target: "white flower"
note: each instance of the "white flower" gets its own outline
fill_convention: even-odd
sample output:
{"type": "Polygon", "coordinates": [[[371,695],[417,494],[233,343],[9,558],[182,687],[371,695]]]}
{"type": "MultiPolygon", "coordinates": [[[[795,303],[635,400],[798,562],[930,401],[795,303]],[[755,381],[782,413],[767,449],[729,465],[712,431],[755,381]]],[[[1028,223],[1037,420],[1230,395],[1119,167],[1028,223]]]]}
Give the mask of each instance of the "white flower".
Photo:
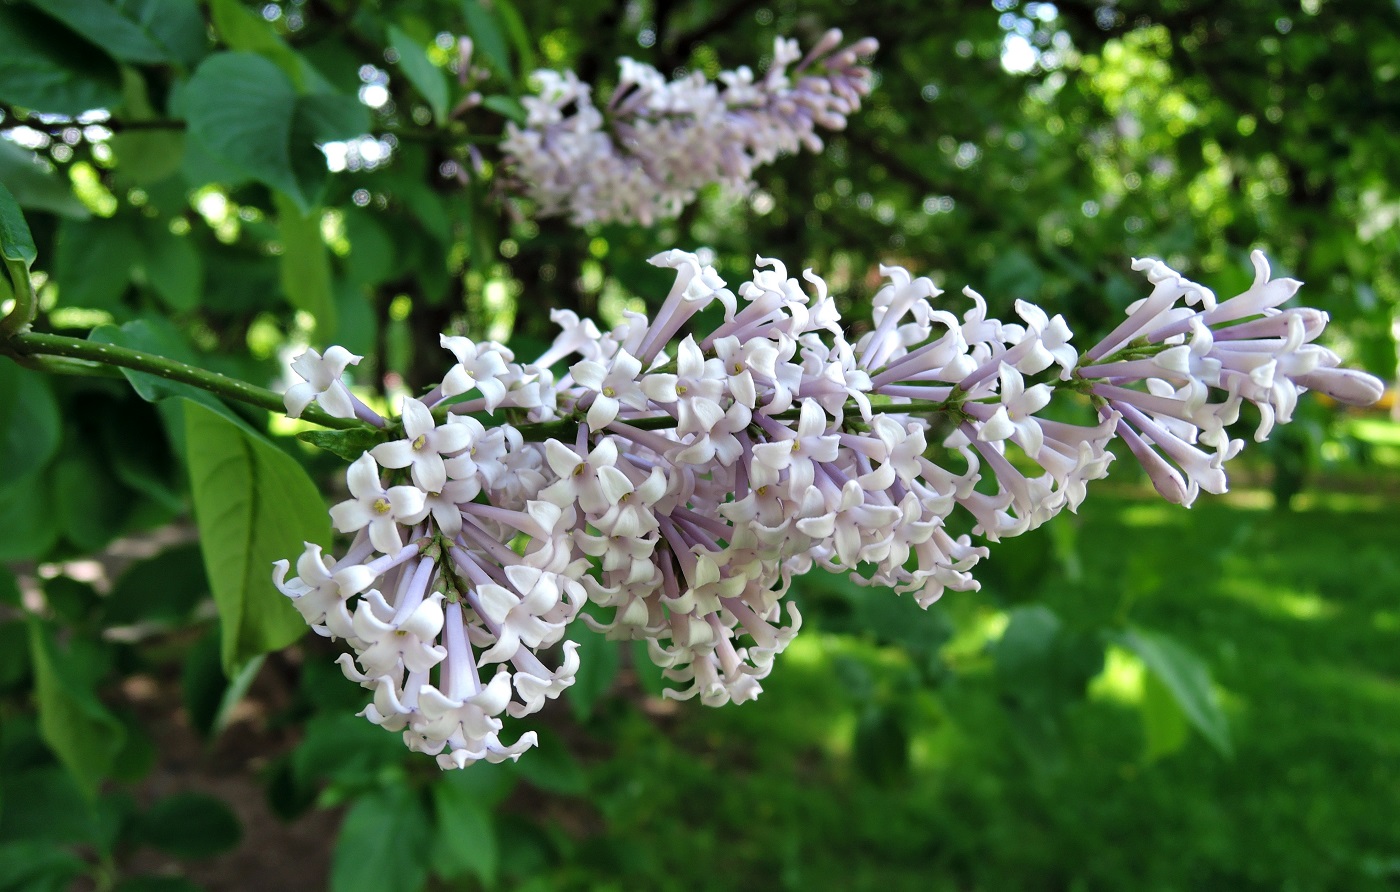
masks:
{"type": "Polygon", "coordinates": [[[405,396],[402,406],[402,418],[406,439],[380,444],[371,450],[374,459],[386,468],[397,469],[409,467],[415,485],[428,492],[441,492],[448,478],[443,457],[463,451],[471,445],[473,429],[469,425],[450,421],[440,426],[436,425],[431,412],[422,402],[405,396]]]}
{"type": "Polygon", "coordinates": [[[315,350],[309,348],[292,362],[292,368],[305,382],[292,385],[285,393],[284,400],[288,417],[299,418],[313,399],[330,415],[341,418],[353,418],[356,414],[354,401],[342,377],[347,366],[359,363],[362,358],[339,346],[331,346],[323,356],[315,350]]]}
{"type": "Polygon", "coordinates": [[[411,525],[420,522],[426,515],[423,492],[412,486],[396,486],[385,489],[380,482],[377,465],[371,454],[366,453],[353,463],[347,473],[347,483],[353,498],[334,506],[330,513],[336,529],[343,533],[350,533],[368,527],[370,540],[375,548],[387,555],[397,554],[403,546],[398,525],[411,525]]]}
{"type": "Polygon", "coordinates": [[[401,667],[411,672],[425,672],[445,658],[446,650],[433,644],[442,629],[444,621],[442,595],[436,594],[424,600],[401,621],[395,622],[396,612],[377,591],[370,591],[360,599],[353,620],[354,636],[364,645],[359,648],[358,660],[367,676],[388,675],[401,667]]]}
{"type": "Polygon", "coordinates": [[[488,411],[493,411],[505,394],[507,386],[500,380],[507,376],[507,364],[513,360],[513,354],[506,348],[493,342],[476,343],[467,338],[442,335],[440,339],[441,345],[456,356],[458,363],[452,367],[442,381],[442,396],[453,397],[476,388],[485,398],[488,411]]]}
{"type": "Polygon", "coordinates": [[[593,392],[593,401],[587,413],[587,420],[590,430],[597,432],[614,420],[623,404],[635,409],[646,409],[648,397],[636,379],[642,368],[641,362],[625,350],[620,350],[612,357],[609,365],[590,360],[583,360],[571,367],[571,373],[576,383],[593,392]]]}

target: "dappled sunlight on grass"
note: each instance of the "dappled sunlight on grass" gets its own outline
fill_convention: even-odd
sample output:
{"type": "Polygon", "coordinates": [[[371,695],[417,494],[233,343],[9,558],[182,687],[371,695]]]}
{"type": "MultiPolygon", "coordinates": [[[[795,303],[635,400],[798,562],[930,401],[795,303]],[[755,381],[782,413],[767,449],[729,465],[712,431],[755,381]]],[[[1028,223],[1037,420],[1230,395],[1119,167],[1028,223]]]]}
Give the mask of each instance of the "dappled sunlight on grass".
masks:
{"type": "MultiPolygon", "coordinates": [[[[1400,505],[1289,511],[1260,510],[1256,501],[1203,498],[1192,511],[1112,495],[1087,504],[1062,543],[1039,531],[1001,545],[986,566],[981,593],[949,593],[928,611],[896,612],[888,629],[927,651],[891,645],[835,609],[829,596],[812,587],[803,633],[777,661],[758,707],[677,710],[658,729],[636,720],[608,740],[614,755],[598,770],[634,786],[600,794],[616,852],[647,840],[647,855],[620,857],[619,888],[914,890],[1031,889],[1387,889],[1385,866],[1400,853],[1400,669],[1400,505]],[[1227,761],[1192,730],[1181,751],[1145,757],[1146,670],[1139,657],[1114,643],[1110,632],[1130,625],[1169,635],[1206,660],[1237,752],[1227,761]],[[1043,677],[1057,668],[1008,677],[994,656],[1014,617],[1042,603],[1088,652],[1106,653],[1078,688],[1043,677]],[[891,765],[890,734],[907,742],[905,764],[891,765]]],[[[845,609],[861,610],[892,593],[862,588],[845,609]]]]}
{"type": "Polygon", "coordinates": [[[1222,579],[1217,591],[1226,596],[1250,604],[1269,616],[1306,621],[1334,618],[1338,613],[1340,608],[1312,592],[1294,591],[1275,585],[1267,584],[1256,579],[1234,577],[1222,579]]]}

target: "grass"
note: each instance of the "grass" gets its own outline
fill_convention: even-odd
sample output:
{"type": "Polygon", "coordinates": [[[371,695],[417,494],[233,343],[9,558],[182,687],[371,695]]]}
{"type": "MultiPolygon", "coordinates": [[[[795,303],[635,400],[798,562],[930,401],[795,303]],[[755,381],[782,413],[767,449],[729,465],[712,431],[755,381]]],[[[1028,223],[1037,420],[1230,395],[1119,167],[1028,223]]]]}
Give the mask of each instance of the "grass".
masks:
{"type": "Polygon", "coordinates": [[[658,719],[616,703],[594,722],[593,795],[582,832],[558,834],[551,844],[569,849],[557,874],[535,876],[540,888],[931,890],[1396,889],[1400,879],[1400,504],[1377,495],[1307,495],[1293,513],[1276,512],[1249,492],[1181,510],[1120,492],[1090,498],[1080,516],[993,549],[980,594],[949,594],[926,615],[879,589],[861,593],[873,603],[893,603],[901,648],[856,631],[862,624],[812,596],[811,625],[779,662],[759,703],[713,711],[691,704],[658,719]],[[1100,678],[1106,631],[1128,623],[1168,634],[1208,661],[1228,712],[1237,755],[1226,761],[1194,733],[1175,754],[1146,759],[1143,725],[1119,654],[1100,678]],[[1042,603],[1061,618],[1066,644],[1050,661],[1021,676],[999,672],[988,646],[1005,629],[1007,610],[1042,603]]]}

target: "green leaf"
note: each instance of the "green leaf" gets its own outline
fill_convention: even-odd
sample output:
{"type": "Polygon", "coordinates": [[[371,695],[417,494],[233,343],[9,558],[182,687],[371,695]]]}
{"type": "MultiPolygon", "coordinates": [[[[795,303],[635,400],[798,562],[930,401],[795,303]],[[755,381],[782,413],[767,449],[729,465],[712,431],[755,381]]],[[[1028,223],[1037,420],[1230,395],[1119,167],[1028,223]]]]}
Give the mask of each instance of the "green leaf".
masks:
{"type": "Polygon", "coordinates": [[[184,407],[190,479],[204,563],[222,624],[221,657],[226,673],[233,675],[248,659],[288,645],[306,632],[305,622],[271,581],[272,563],[280,559],[295,560],[308,540],[326,546],[330,540],[329,520],[320,493],[294,459],[200,404],[186,402],[184,407]]]}
{"type": "Polygon", "coordinates": [[[446,120],[449,100],[448,83],[445,73],[431,62],[422,46],[397,26],[391,24],[388,29],[389,43],[399,58],[398,64],[404,75],[426,101],[433,114],[434,121],[441,126],[446,120]]]}
{"type": "Polygon", "coordinates": [[[299,96],[292,78],[276,64],[259,55],[245,52],[222,52],[209,57],[197,69],[182,92],[181,107],[189,123],[189,136],[217,161],[250,178],[287,194],[304,215],[317,203],[328,176],[325,158],[315,144],[359,135],[369,128],[368,110],[352,97],[326,93],[299,96]]]}
{"type": "Polygon", "coordinates": [[[9,841],[24,840],[42,841],[50,843],[91,845],[99,842],[100,832],[94,804],[77,785],[71,773],[57,766],[47,765],[43,767],[17,770],[7,764],[5,774],[0,777],[0,791],[5,803],[24,803],[24,809],[9,808],[0,813],[0,839],[9,841]]]}
{"type": "Polygon", "coordinates": [[[156,763],[158,755],[154,741],[136,716],[128,711],[118,715],[118,719],[122,722],[125,735],[123,745],[115,757],[109,773],[114,780],[130,783],[139,782],[148,775],[156,763]]]}
{"type": "MultiPolygon", "coordinates": [[[[204,365],[171,322],[159,318],[136,319],[119,327],[111,325],[97,326],[89,335],[89,341],[114,344],[140,350],[196,366],[204,365]]],[[[165,403],[160,407],[166,416],[167,429],[171,430],[171,417],[181,414],[184,400],[194,401],[218,413],[251,434],[252,428],[223,404],[217,397],[192,385],[171,381],[149,373],[123,368],[122,373],[139,397],[149,402],[156,402],[177,396],[184,399],[165,403]]],[[[182,422],[173,427],[172,447],[182,452],[185,428],[182,422]]]]}
{"type": "Polygon", "coordinates": [[[481,103],[483,107],[495,112],[520,125],[524,125],[528,117],[528,113],[522,104],[513,96],[497,94],[486,96],[481,103]]]}
{"type": "Polygon", "coordinates": [[[1009,613],[1009,622],[1002,635],[993,647],[998,673],[1013,677],[1028,671],[1036,672],[1041,668],[1059,634],[1062,624],[1058,616],[1043,604],[1016,608],[1009,613]]]}
{"type": "Polygon", "coordinates": [[[46,556],[58,541],[60,534],[60,524],[53,483],[49,474],[34,474],[0,491],[0,561],[38,560],[46,556]]]}
{"type": "Polygon", "coordinates": [[[132,399],[108,402],[99,409],[95,419],[99,425],[100,448],[113,475],[126,487],[140,493],[165,512],[178,515],[187,508],[184,465],[174,452],[158,409],[132,399]]]}
{"type": "Polygon", "coordinates": [[[104,625],[128,625],[140,622],[175,625],[185,622],[209,591],[204,570],[202,554],[197,544],[191,543],[170,548],[152,557],[130,565],[116,581],[104,602],[104,625]]]}
{"type": "Polygon", "coordinates": [[[125,737],[124,727],[97,699],[90,679],[86,678],[68,654],[59,649],[49,628],[39,619],[30,617],[30,642],[41,736],[58,757],[85,795],[94,799],[101,781],[108,773],[125,737]]]}
{"type": "Polygon", "coordinates": [[[134,63],[188,62],[199,57],[205,45],[203,21],[197,6],[190,0],[124,0],[115,4],[96,0],[43,0],[39,7],[46,13],[61,21],[120,61],[134,63]]]}
{"type": "Polygon", "coordinates": [[[515,5],[509,0],[493,0],[493,5],[509,36],[519,61],[519,66],[522,71],[531,71],[535,69],[534,50],[528,29],[515,5]]]}
{"type": "Polygon", "coordinates": [[[84,551],[93,552],[100,550],[124,531],[134,503],[131,493],[110,474],[99,449],[94,444],[72,443],[55,464],[53,471],[55,497],[62,531],[68,540],[84,551]]]}
{"type": "Polygon", "coordinates": [[[306,722],[305,737],[292,756],[292,777],[300,787],[312,787],[320,781],[329,780],[343,787],[359,787],[371,784],[388,769],[401,763],[405,755],[400,738],[349,712],[322,713],[306,722]]]}
{"type": "MultiPolygon", "coordinates": [[[[308,136],[315,142],[325,142],[345,140],[364,135],[369,129],[370,121],[368,109],[354,96],[325,92],[319,92],[299,97],[297,110],[298,122],[308,136]]],[[[325,160],[318,152],[317,156],[324,167],[325,160]]]]}
{"type": "Polygon", "coordinates": [[[131,270],[140,253],[141,247],[129,217],[95,218],[86,220],[64,219],[59,224],[54,263],[54,272],[61,306],[111,309],[117,306],[129,283],[131,270]]]}
{"type": "Polygon", "coordinates": [[[375,791],[358,799],[345,817],[332,858],[330,885],[332,892],[416,892],[422,888],[427,878],[426,860],[420,850],[431,828],[415,790],[404,786],[393,786],[375,791]]]}
{"type": "Polygon", "coordinates": [[[285,72],[262,56],[240,52],[226,52],[209,56],[196,70],[183,90],[181,102],[191,137],[196,139],[217,159],[259,181],[292,195],[301,203],[301,189],[293,173],[290,149],[291,131],[297,96],[295,86],[285,72]]]}
{"type": "Polygon", "coordinates": [[[34,211],[46,211],[61,216],[82,219],[90,216],[90,212],[73,194],[68,180],[58,174],[50,163],[34,152],[7,140],[0,140],[0,180],[12,193],[19,206],[34,211]]]}
{"type": "Polygon", "coordinates": [[[383,430],[371,430],[362,428],[343,430],[309,430],[298,433],[297,438],[327,451],[347,461],[353,462],[377,445],[388,441],[390,434],[383,430]]]}
{"type": "Polygon", "coordinates": [[[321,212],[315,209],[308,215],[301,212],[290,199],[278,194],[275,199],[278,215],[278,229],[283,249],[280,261],[280,281],[284,295],[293,306],[310,314],[316,321],[316,335],[319,341],[329,342],[333,337],[336,326],[335,307],[329,252],[321,232],[321,212]]]}
{"type": "Polygon", "coordinates": [[[143,229],[143,247],[141,267],[145,280],[169,309],[179,312],[192,310],[199,305],[203,289],[204,270],[202,257],[191,237],[173,234],[162,222],[143,229]]]}
{"type": "Polygon", "coordinates": [[[122,100],[118,67],[101,50],[46,17],[26,8],[0,4],[0,80],[0,101],[39,112],[75,116],[92,109],[115,107],[122,100]]]}
{"type": "Polygon", "coordinates": [[[1167,635],[1134,627],[1118,636],[1118,642],[1138,656],[1147,668],[1162,684],[1174,699],[1191,725],[1222,755],[1228,758],[1233,754],[1228,722],[1213,686],[1209,669],[1205,661],[1167,635]]]}
{"type": "Polygon", "coordinates": [[[68,887],[87,870],[87,864],[72,851],[49,842],[32,840],[0,843],[0,865],[4,865],[4,874],[0,881],[0,889],[27,892],[60,892],[68,887]]]}
{"type": "Polygon", "coordinates": [[[216,737],[227,724],[233,708],[244,697],[265,661],[260,657],[248,661],[232,679],[225,676],[222,669],[220,654],[220,633],[216,627],[191,649],[187,656],[181,679],[183,702],[192,727],[204,738],[216,737]]]}
{"type": "Polygon", "coordinates": [[[1145,735],[1144,759],[1149,762],[1177,752],[1184,746],[1189,734],[1189,725],[1184,712],[1171,692],[1155,673],[1145,673],[1143,697],[1140,706],[1145,735]]]}
{"type": "Polygon", "coordinates": [[[581,721],[587,721],[593,714],[594,705],[612,686],[620,667],[621,658],[619,644],[589,629],[581,623],[576,623],[570,629],[568,638],[580,643],[579,653],[580,661],[574,684],[567,689],[566,696],[575,715],[581,721]]]}
{"type": "Polygon", "coordinates": [[[299,88],[303,86],[310,67],[281,37],[271,24],[249,10],[238,0],[210,0],[209,11],[216,31],[224,43],[234,50],[253,52],[266,57],[284,71],[299,88]]]}
{"type": "Polygon", "coordinates": [[[42,374],[28,370],[6,360],[0,362],[0,491],[36,473],[48,463],[57,450],[61,436],[61,422],[58,405],[52,393],[49,383],[42,374]]]}
{"type": "Polygon", "coordinates": [[[222,800],[203,793],[185,792],[169,796],[155,803],[137,822],[136,834],[142,841],[177,857],[187,859],[206,858],[234,848],[242,838],[242,827],[237,817],[222,800]]]}
{"type": "Polygon", "coordinates": [[[101,598],[91,584],[60,575],[44,581],[42,587],[46,601],[56,617],[66,625],[81,626],[100,604],[101,598]]]}
{"type": "Polygon", "coordinates": [[[377,212],[359,208],[352,207],[345,210],[344,217],[346,234],[350,247],[350,252],[344,259],[345,278],[355,285],[376,285],[391,277],[394,269],[395,251],[393,242],[377,212]]]}
{"type": "Polygon", "coordinates": [[[17,200],[4,183],[0,181],[0,255],[4,260],[22,263],[26,271],[38,256],[32,235],[17,200]]]}
{"type": "Polygon", "coordinates": [[[472,38],[478,51],[490,61],[498,72],[509,82],[514,79],[508,50],[502,28],[495,10],[485,0],[461,0],[469,34],[472,38]]]}
{"type": "Polygon", "coordinates": [[[498,866],[498,846],[489,807],[469,791],[455,785],[439,782],[432,787],[436,827],[432,849],[432,864],[434,872],[447,879],[475,875],[487,886],[494,884],[498,866]]]}

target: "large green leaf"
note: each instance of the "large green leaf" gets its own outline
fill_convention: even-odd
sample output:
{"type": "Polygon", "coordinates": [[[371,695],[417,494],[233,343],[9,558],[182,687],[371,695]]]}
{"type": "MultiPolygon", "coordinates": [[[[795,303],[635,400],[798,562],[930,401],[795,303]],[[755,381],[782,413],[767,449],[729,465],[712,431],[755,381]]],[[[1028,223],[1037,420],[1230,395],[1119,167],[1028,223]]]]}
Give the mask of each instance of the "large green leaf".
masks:
{"type": "Polygon", "coordinates": [[[64,219],[59,226],[54,271],[60,303],[65,306],[110,309],[118,304],[129,283],[131,270],[140,253],[140,245],[134,228],[135,218],[123,216],[109,219],[97,218],[86,220],[64,219]]]}
{"type": "Polygon", "coordinates": [[[93,680],[76,665],[72,655],[60,651],[51,630],[38,618],[30,618],[30,641],[41,735],[86,795],[93,798],[101,781],[107,774],[123,743],[125,734],[122,724],[98,701],[93,688],[93,680]]]}
{"type": "MultiPolygon", "coordinates": [[[[36,767],[7,764],[5,773],[0,776],[0,795],[6,803],[24,803],[24,808],[9,808],[0,813],[0,839],[11,841],[23,840],[65,844],[99,845],[101,832],[95,803],[83,793],[70,773],[58,766],[47,763],[36,767]]],[[[7,733],[20,728],[20,721],[7,722],[7,733]]]]}
{"type": "Polygon", "coordinates": [[[284,71],[300,89],[321,83],[320,75],[282,39],[272,24],[245,7],[240,0],[210,0],[209,9],[214,28],[224,43],[233,50],[257,53],[267,58],[284,71]]]}
{"type": "Polygon", "coordinates": [[[279,195],[276,202],[278,213],[278,230],[283,249],[280,261],[280,280],[284,294],[293,306],[308,313],[315,319],[318,340],[329,343],[336,328],[336,312],[329,252],[321,231],[321,214],[318,209],[304,215],[289,199],[279,195]]]}
{"type": "Polygon", "coordinates": [[[202,255],[196,248],[192,237],[174,234],[162,222],[144,226],[141,232],[142,249],[141,270],[146,282],[168,308],[175,311],[193,310],[199,304],[203,288],[204,272],[202,255]]]}
{"type": "Polygon", "coordinates": [[[498,848],[489,805],[460,785],[440,782],[432,787],[436,827],[432,849],[434,871],[445,878],[475,875],[488,887],[495,882],[498,860],[498,848]]]}
{"type": "Polygon", "coordinates": [[[182,93],[181,101],[191,137],[197,139],[215,158],[241,170],[246,175],[289,194],[302,204],[301,189],[293,173],[291,155],[292,122],[296,103],[296,88],[286,73],[262,56],[239,51],[212,55],[197,68],[182,93]]]}
{"type": "Polygon", "coordinates": [[[1158,679],[1179,705],[1187,720],[1217,751],[1228,758],[1233,754],[1227,719],[1214,689],[1207,664],[1183,645],[1166,635],[1134,627],[1121,634],[1119,643],[1136,654],[1151,673],[1158,679]]]}
{"type": "Polygon", "coordinates": [[[478,50],[507,81],[514,80],[508,48],[503,29],[496,12],[491,5],[483,0],[460,0],[466,20],[469,32],[478,50]]]}
{"type": "Polygon", "coordinates": [[[426,101],[433,114],[434,120],[440,125],[446,121],[449,100],[448,83],[445,73],[431,62],[422,46],[397,26],[390,25],[388,29],[390,44],[399,57],[398,64],[404,75],[426,101]]]}
{"type": "Polygon", "coordinates": [[[244,697],[264,662],[263,658],[252,658],[232,679],[224,675],[221,664],[219,632],[216,627],[189,651],[182,674],[181,683],[184,707],[192,728],[205,739],[217,736],[229,722],[234,708],[244,697]]]}
{"type": "Polygon", "coordinates": [[[117,66],[98,48],[81,39],[66,28],[28,9],[0,3],[0,101],[36,111],[71,116],[93,109],[115,107],[121,101],[121,84],[117,66]]]}
{"type": "Polygon", "coordinates": [[[191,63],[199,58],[207,43],[202,15],[194,0],[116,0],[112,3],[101,0],[42,0],[37,6],[102,48],[115,59],[131,63],[191,63]]]}
{"type": "Polygon", "coordinates": [[[6,261],[22,264],[26,271],[37,257],[37,251],[32,236],[17,199],[4,184],[0,181],[0,257],[6,261]]]}
{"type": "Polygon", "coordinates": [[[205,406],[187,401],[184,406],[190,480],[205,566],[222,624],[221,654],[225,671],[231,675],[251,657],[289,645],[307,630],[303,619],[271,583],[272,563],[279,559],[296,559],[306,541],[329,545],[331,525],[319,491],[294,459],[205,406]]]}
{"type": "Polygon", "coordinates": [[[24,369],[8,360],[0,360],[0,491],[42,469],[53,456],[59,444],[61,433],[61,422],[58,405],[52,393],[49,382],[42,374],[24,369]]]}
{"type": "Polygon", "coordinates": [[[421,852],[430,830],[429,822],[415,790],[401,784],[374,791],[358,799],[345,817],[332,858],[330,885],[332,892],[416,892],[424,886],[427,874],[427,860],[421,852]]]}
{"type": "Polygon", "coordinates": [[[327,179],[326,161],[315,144],[361,134],[368,128],[368,111],[353,98],[329,93],[299,96],[294,82],[283,70],[263,56],[246,52],[226,52],[211,56],[200,65],[182,93],[181,107],[189,123],[189,133],[214,159],[286,194],[305,215],[317,202],[327,179]]]}

